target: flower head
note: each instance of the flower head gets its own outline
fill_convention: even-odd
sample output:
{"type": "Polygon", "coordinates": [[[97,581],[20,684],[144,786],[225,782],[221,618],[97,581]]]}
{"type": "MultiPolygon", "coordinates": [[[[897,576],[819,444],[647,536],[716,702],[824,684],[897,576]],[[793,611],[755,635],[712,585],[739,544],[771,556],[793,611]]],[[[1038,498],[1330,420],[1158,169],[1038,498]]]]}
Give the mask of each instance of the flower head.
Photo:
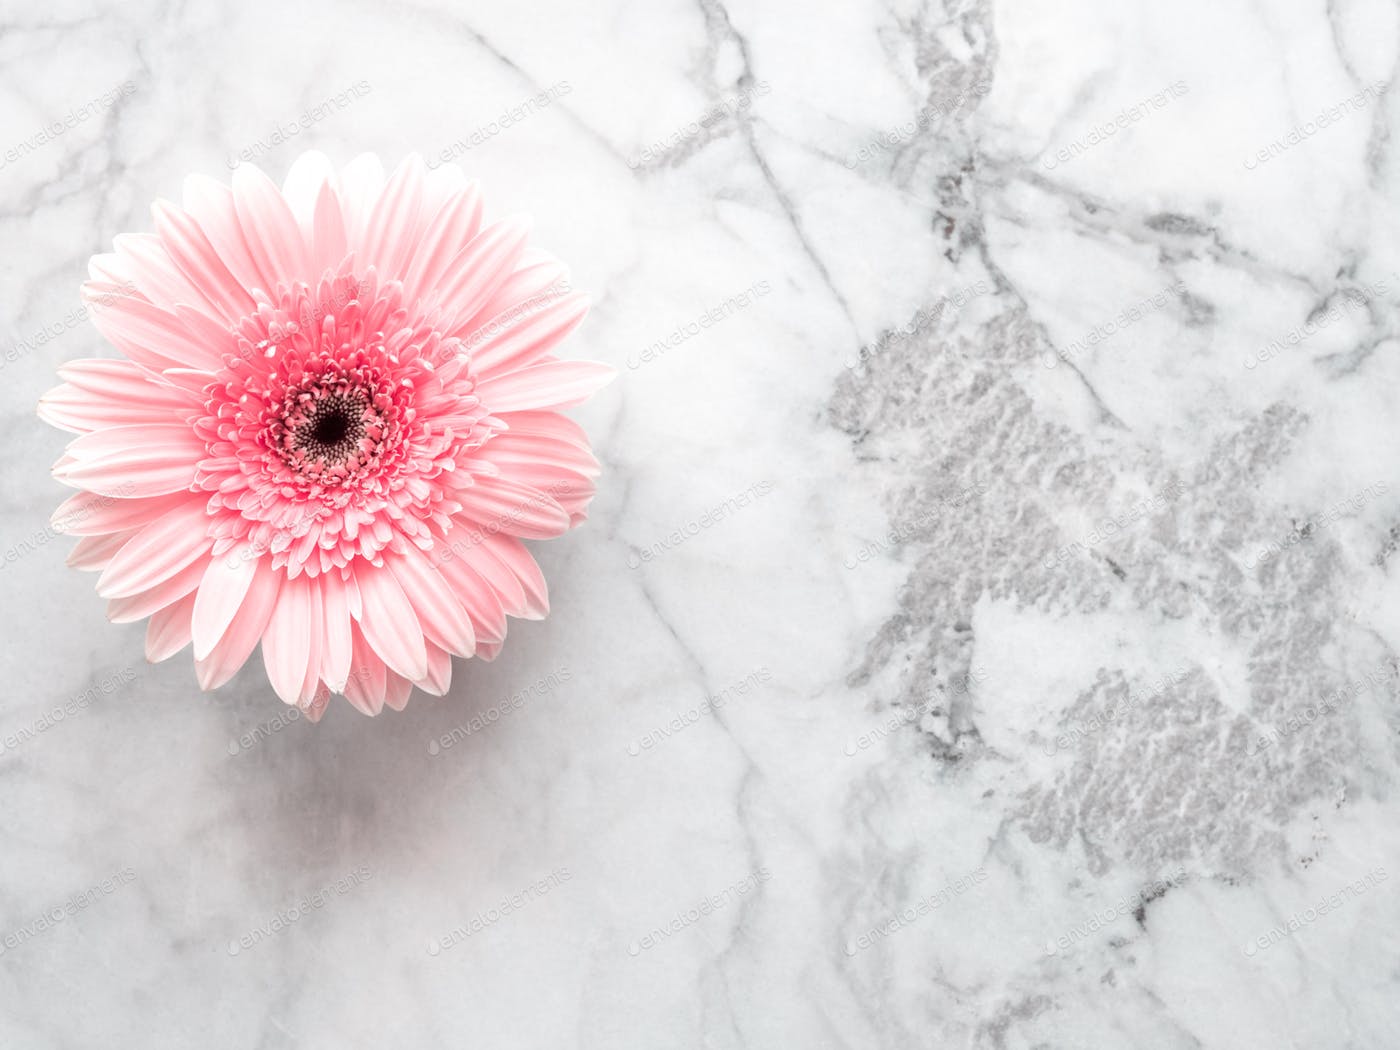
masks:
{"type": "Polygon", "coordinates": [[[97,327],[125,357],[71,361],[38,409],[46,421],[77,434],[53,469],[57,479],[80,490],[54,513],[54,527],[81,536],[69,564],[102,572],[96,587],[117,623],[149,618],[147,656],[162,661],[192,643],[199,684],[212,690],[231,678],[260,643],[270,683],[281,697],[317,718],[334,692],[367,713],[404,705],[413,685],[441,695],[450,682],[452,656],[494,658],[506,634],[506,616],[540,618],[547,610],[546,584],[521,539],[549,539],[583,520],[599,469],[586,437],[560,410],[582,402],[613,373],[600,363],[558,360],[551,351],[581,322],[587,307],[557,260],[527,246],[527,224],[513,218],[483,226],[479,191],[452,165],[428,171],[415,155],[386,179],[377,158],[363,155],[337,174],[322,155],[308,152],[294,164],[281,191],[256,167],[239,166],[231,189],[201,176],[188,179],[182,207],[157,201],[154,234],[120,235],[111,254],[94,257],[83,293],[97,327]]]}

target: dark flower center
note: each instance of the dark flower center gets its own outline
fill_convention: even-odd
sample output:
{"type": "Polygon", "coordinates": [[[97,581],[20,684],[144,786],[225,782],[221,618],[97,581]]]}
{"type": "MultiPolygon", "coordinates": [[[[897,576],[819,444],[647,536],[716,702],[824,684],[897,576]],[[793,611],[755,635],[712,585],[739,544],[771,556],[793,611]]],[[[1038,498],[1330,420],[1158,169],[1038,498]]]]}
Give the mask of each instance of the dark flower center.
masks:
{"type": "Polygon", "coordinates": [[[324,462],[334,462],[349,458],[355,453],[358,443],[365,433],[363,400],[352,396],[333,395],[320,400],[295,430],[295,445],[306,457],[324,462]]]}

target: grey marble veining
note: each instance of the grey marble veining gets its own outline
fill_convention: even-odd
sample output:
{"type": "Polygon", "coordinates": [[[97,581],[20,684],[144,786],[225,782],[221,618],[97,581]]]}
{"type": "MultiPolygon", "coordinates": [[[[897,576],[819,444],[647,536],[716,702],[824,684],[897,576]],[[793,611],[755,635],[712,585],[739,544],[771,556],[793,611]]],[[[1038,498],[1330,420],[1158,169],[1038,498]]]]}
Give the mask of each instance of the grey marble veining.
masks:
{"type": "Polygon", "coordinates": [[[7,687],[0,708],[0,1047],[613,1047],[1383,1050],[1400,1044],[1400,822],[1396,822],[1400,491],[1392,463],[1400,434],[1400,218],[1394,81],[1400,20],[1394,0],[1035,4],[1019,0],[805,6],[704,1],[655,5],[49,5],[0,4],[0,559],[7,687]],[[536,550],[552,587],[549,619],[515,624],[496,662],[459,665],[451,694],[369,720],[339,702],[314,726],[275,699],[256,660],[216,695],[199,694],[187,655],[147,666],[140,625],[113,625],[47,520],[63,493],[47,472],[65,440],[33,417],[61,362],[106,353],[75,295],[88,261],[194,172],[254,162],[278,178],[309,147],[460,164],[481,179],[492,213],[524,210],[596,306],[568,350],[616,365],[621,379],[579,412],[606,468],[588,525],[536,550]]]}

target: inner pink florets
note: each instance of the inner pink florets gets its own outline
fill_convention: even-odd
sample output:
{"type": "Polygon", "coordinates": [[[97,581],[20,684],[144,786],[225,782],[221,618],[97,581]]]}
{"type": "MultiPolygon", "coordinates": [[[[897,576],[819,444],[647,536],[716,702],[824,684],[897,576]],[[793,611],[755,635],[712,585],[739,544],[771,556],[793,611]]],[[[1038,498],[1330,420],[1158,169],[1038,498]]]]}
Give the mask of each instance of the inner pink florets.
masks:
{"type": "Polygon", "coordinates": [[[432,534],[445,535],[459,506],[456,490],[472,483],[472,453],[501,428],[474,396],[476,381],[460,340],[442,337],[432,316],[418,316],[404,300],[397,282],[379,287],[373,270],[358,280],[349,271],[325,275],[314,290],[302,284],[280,288],[274,300],[256,292],[259,308],[236,327],[238,351],[225,356],[223,370],[205,393],[205,410],[192,421],[209,454],[199,465],[196,483],[208,492],[216,556],[245,543],[293,576],[345,569],[358,557],[378,565],[384,548],[399,549],[404,541],[431,548],[432,534]]]}

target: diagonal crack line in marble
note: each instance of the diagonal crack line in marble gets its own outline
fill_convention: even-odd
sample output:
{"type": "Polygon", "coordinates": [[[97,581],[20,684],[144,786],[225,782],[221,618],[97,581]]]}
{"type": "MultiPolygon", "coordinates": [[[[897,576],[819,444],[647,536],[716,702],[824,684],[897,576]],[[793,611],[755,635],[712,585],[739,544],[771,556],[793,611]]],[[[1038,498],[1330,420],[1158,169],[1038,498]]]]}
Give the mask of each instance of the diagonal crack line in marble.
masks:
{"type": "MultiPolygon", "coordinates": [[[[461,18],[455,17],[447,12],[406,3],[399,8],[405,12],[410,20],[418,19],[427,24],[434,24],[460,31],[526,84],[534,95],[546,91],[533,75],[507,54],[486,35],[461,18]]],[[[611,157],[625,164],[627,159],[608,138],[598,131],[565,102],[555,101],[550,107],[564,113],[572,124],[581,130],[611,157]]]]}
{"type": "MultiPolygon", "coordinates": [[[[799,213],[790,196],[778,181],[758,144],[751,119],[740,112],[738,123],[748,148],[765,182],[777,200],[803,252],[842,311],[855,337],[859,339],[859,329],[847,299],[836,284],[827,266],[810,241],[799,213]]],[[[721,37],[733,42],[741,57],[743,72],[739,78],[741,83],[750,82],[754,79],[748,42],[734,27],[727,10],[719,0],[698,0],[711,42],[712,58],[718,53],[721,37]]]]}

